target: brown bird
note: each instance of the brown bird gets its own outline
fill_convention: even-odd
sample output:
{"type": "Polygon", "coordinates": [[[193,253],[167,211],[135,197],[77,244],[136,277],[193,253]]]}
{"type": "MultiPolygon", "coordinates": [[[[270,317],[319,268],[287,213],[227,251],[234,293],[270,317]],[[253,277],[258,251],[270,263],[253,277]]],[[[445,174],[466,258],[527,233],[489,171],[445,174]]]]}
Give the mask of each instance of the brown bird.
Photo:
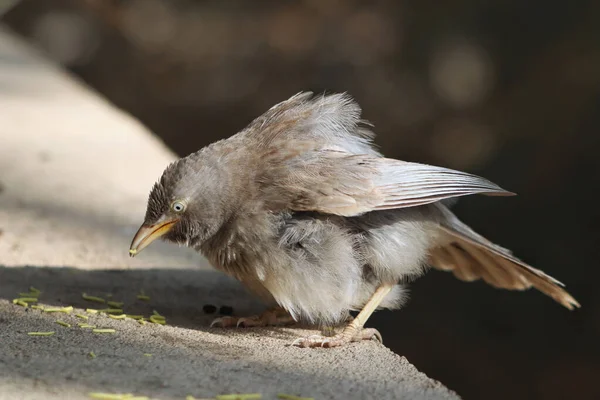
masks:
{"type": "Polygon", "coordinates": [[[360,311],[339,334],[329,337],[316,335],[296,340],[293,344],[304,347],[332,347],[364,339],[381,338],[376,330],[362,328],[370,315],[378,308],[398,309],[405,300],[406,288],[399,283],[420,276],[429,266],[454,273],[460,279],[467,281],[481,279],[497,288],[520,290],[535,287],[569,309],[579,306],[578,302],[553,278],[519,260],[510,251],[492,243],[463,224],[445,205],[445,199],[474,194],[505,196],[513,194],[478,176],[439,167],[384,158],[374,147],[371,126],[361,119],[361,109],[347,94],[336,94],[313,97],[311,93],[300,93],[273,107],[238,134],[212,144],[169,165],[150,193],[145,219],[129,248],[132,257],[158,238],[192,247],[203,254],[215,268],[239,280],[248,288],[276,308],[259,316],[244,318],[227,317],[216,320],[213,324],[224,326],[262,326],[301,321],[332,327],[348,320],[349,311],[360,311]]]}

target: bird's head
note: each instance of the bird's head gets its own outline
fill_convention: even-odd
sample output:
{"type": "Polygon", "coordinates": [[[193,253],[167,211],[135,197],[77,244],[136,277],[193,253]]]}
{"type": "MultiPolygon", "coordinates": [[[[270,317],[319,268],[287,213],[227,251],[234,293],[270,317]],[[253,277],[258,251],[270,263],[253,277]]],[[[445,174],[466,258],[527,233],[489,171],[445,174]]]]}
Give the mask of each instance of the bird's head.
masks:
{"type": "Polygon", "coordinates": [[[165,169],[159,181],[155,183],[149,196],[145,218],[143,223],[132,240],[129,252],[132,257],[136,255],[151,243],[159,238],[180,244],[195,247],[217,232],[227,218],[229,208],[226,201],[228,190],[228,178],[219,164],[214,162],[201,151],[174,162],[165,169]]]}

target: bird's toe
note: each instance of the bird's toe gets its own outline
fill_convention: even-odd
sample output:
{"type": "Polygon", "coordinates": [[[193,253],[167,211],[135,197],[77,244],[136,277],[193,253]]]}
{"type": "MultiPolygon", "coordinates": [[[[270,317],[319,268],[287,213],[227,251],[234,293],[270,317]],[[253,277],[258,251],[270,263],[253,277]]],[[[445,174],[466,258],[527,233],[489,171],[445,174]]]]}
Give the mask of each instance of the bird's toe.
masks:
{"type": "Polygon", "coordinates": [[[272,326],[280,326],[289,325],[295,323],[293,319],[289,314],[278,309],[275,309],[266,311],[259,315],[255,315],[247,317],[235,317],[227,316],[214,319],[210,326],[215,327],[227,328],[232,327],[246,328],[272,326]]]}
{"type": "Polygon", "coordinates": [[[237,322],[239,318],[227,316],[223,317],[220,317],[215,319],[211,322],[210,327],[218,327],[222,328],[235,327],[237,326],[237,322]]]}
{"type": "Polygon", "coordinates": [[[376,329],[371,328],[367,328],[350,332],[352,331],[346,330],[333,336],[329,337],[322,335],[313,335],[306,337],[297,339],[290,345],[304,348],[311,347],[309,348],[323,347],[327,348],[344,346],[352,342],[358,342],[364,340],[370,340],[374,339],[381,343],[382,343],[382,336],[376,329]]]}

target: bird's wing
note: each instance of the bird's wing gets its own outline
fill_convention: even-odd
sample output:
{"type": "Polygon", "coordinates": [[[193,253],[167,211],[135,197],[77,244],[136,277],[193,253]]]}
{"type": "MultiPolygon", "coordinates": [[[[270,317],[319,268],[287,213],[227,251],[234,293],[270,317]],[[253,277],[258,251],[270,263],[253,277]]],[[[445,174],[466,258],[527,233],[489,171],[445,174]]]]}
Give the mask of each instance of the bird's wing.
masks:
{"type": "Polygon", "coordinates": [[[458,278],[468,282],[482,279],[494,287],[515,290],[522,290],[534,287],[570,310],[581,305],[563,288],[563,284],[545,273],[528,265],[512,255],[510,251],[494,244],[475,232],[463,223],[444,207],[439,207],[445,214],[444,222],[440,226],[441,241],[443,245],[436,248],[430,254],[429,262],[433,267],[441,270],[450,271],[458,278]]]}
{"type": "Polygon", "coordinates": [[[247,147],[256,159],[255,165],[260,169],[256,175],[267,208],[312,211],[348,216],[356,215],[370,211],[417,206],[449,198],[473,194],[504,195],[512,194],[484,179],[473,175],[444,168],[383,158],[374,148],[372,141],[374,135],[360,118],[361,110],[357,103],[345,93],[313,97],[311,93],[300,93],[272,108],[252,122],[242,133],[242,137],[249,139],[247,147]]]}
{"type": "Polygon", "coordinates": [[[445,168],[390,159],[376,156],[351,154],[341,151],[310,149],[310,142],[304,147],[299,143],[295,143],[291,148],[280,147],[275,151],[263,157],[264,173],[259,181],[264,198],[268,204],[275,208],[284,208],[300,211],[314,211],[345,216],[353,216],[372,211],[419,206],[449,198],[474,194],[499,195],[512,195],[490,181],[477,176],[445,168]]]}

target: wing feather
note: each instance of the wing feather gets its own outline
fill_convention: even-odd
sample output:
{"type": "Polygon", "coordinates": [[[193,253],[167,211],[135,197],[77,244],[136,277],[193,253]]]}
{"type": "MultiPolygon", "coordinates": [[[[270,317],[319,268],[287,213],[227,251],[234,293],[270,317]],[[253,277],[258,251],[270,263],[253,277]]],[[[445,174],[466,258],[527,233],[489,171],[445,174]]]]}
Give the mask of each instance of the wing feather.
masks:
{"type": "Polygon", "coordinates": [[[372,211],[419,206],[450,198],[475,194],[503,196],[514,195],[495,184],[483,178],[470,174],[439,167],[396,160],[364,154],[358,155],[339,151],[325,150],[314,150],[299,154],[295,157],[266,163],[272,166],[267,170],[268,176],[262,180],[267,184],[263,189],[263,193],[273,207],[277,205],[299,211],[310,211],[347,216],[353,216],[372,211]]]}

